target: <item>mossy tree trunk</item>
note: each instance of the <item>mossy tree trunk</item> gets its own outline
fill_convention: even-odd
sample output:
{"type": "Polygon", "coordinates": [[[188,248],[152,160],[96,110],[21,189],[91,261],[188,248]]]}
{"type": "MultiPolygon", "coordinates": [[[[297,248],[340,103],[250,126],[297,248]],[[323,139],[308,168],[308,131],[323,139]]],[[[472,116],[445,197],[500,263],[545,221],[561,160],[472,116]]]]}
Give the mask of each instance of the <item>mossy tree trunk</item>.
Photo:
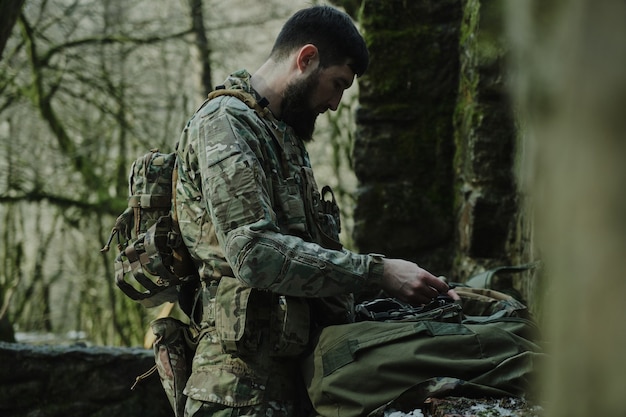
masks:
{"type": "MultiPolygon", "coordinates": [[[[501,3],[475,0],[421,0],[408,2],[399,0],[364,0],[358,18],[364,31],[371,55],[371,67],[360,82],[360,108],[357,119],[358,128],[354,152],[355,170],[359,183],[355,216],[355,244],[363,252],[381,252],[388,256],[401,257],[416,261],[434,273],[447,275],[458,282],[494,266],[528,263],[531,259],[530,229],[520,208],[520,197],[515,170],[518,147],[518,133],[505,74],[508,52],[501,3]]],[[[514,282],[512,277],[504,277],[503,284],[518,287],[530,277],[526,274],[514,282]]],[[[526,288],[519,288],[526,299],[529,295],[526,288]]]]}
{"type": "Polygon", "coordinates": [[[446,273],[450,268],[454,240],[453,185],[453,157],[454,149],[452,116],[456,103],[459,69],[458,45],[463,9],[462,0],[424,0],[407,2],[400,0],[365,0],[362,6],[360,19],[371,53],[371,65],[360,83],[360,108],[357,114],[357,132],[354,153],[355,171],[360,183],[355,214],[355,241],[360,250],[366,252],[381,252],[388,256],[401,257],[416,261],[436,273],[446,273]]]}
{"type": "MultiPolygon", "coordinates": [[[[456,152],[454,161],[455,183],[456,242],[452,275],[463,281],[474,274],[497,266],[527,264],[536,261],[532,239],[532,225],[528,213],[523,209],[524,195],[518,184],[518,161],[524,153],[512,100],[509,69],[510,47],[505,26],[504,3],[491,1],[467,0],[464,5],[464,16],[459,47],[460,71],[457,108],[454,115],[456,152]]],[[[492,284],[494,288],[518,293],[528,302],[535,304],[533,299],[537,269],[531,268],[520,274],[499,276],[492,284]]]]}

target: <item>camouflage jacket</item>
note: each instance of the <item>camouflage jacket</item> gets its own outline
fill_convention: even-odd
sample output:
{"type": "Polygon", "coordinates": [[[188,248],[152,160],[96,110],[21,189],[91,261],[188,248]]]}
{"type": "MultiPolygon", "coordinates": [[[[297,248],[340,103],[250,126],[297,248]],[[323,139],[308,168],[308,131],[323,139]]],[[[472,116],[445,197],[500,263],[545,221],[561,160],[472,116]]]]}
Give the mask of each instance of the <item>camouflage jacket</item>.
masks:
{"type": "MultiPolygon", "coordinates": [[[[253,293],[272,294],[272,297],[255,296],[255,302],[300,305],[307,310],[311,304],[305,299],[324,298],[331,304],[333,299],[344,297],[368,281],[377,282],[382,278],[382,262],[374,256],[355,253],[340,247],[326,244],[325,233],[338,240],[338,228],[332,217],[322,209],[325,204],[315,183],[308,154],[303,143],[285,123],[273,117],[268,109],[262,117],[238,98],[224,95],[205,102],[186,125],[178,145],[179,177],[176,187],[176,206],[183,238],[198,266],[202,280],[207,286],[216,286],[217,310],[205,314],[205,320],[224,329],[220,334],[223,340],[240,341],[245,330],[240,324],[247,321],[239,316],[255,309],[248,302],[253,293]]],[[[250,87],[250,74],[242,70],[230,76],[224,86],[229,89],[242,89],[262,101],[250,87]]],[[[309,320],[308,312],[294,315],[299,321],[309,320]]],[[[266,306],[259,306],[254,317],[262,317],[266,306]]],[[[324,318],[314,317],[323,323],[333,322],[324,318]]],[[[292,323],[297,327],[307,323],[292,323]]],[[[314,315],[325,313],[314,311],[314,315]]]]}

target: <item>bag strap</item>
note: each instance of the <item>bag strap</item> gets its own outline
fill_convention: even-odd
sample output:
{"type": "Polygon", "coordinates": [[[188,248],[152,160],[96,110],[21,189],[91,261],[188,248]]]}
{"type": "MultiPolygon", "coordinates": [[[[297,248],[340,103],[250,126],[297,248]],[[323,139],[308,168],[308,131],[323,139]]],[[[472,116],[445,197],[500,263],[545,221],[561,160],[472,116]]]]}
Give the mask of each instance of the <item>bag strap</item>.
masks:
{"type": "Polygon", "coordinates": [[[257,113],[260,117],[267,117],[270,113],[270,109],[260,104],[253,95],[241,89],[230,89],[222,85],[215,88],[216,89],[208,94],[207,99],[205,102],[217,97],[222,96],[229,96],[236,97],[247,105],[257,113]]]}
{"type": "Polygon", "coordinates": [[[492,289],[492,281],[493,277],[500,273],[517,273],[526,271],[537,267],[540,263],[539,261],[515,266],[503,266],[494,268],[471,277],[464,285],[475,288],[492,289]]]}

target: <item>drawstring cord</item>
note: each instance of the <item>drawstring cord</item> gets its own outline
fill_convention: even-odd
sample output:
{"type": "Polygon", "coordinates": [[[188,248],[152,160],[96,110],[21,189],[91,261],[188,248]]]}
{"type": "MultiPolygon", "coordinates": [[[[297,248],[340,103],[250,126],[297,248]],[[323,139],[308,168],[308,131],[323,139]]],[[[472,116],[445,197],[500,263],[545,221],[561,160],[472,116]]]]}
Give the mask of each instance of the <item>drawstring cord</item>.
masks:
{"type": "Polygon", "coordinates": [[[133,385],[132,385],[130,389],[134,390],[139,383],[145,379],[149,377],[157,371],[157,366],[156,364],[144,373],[136,377],[136,379],[133,385]]]}

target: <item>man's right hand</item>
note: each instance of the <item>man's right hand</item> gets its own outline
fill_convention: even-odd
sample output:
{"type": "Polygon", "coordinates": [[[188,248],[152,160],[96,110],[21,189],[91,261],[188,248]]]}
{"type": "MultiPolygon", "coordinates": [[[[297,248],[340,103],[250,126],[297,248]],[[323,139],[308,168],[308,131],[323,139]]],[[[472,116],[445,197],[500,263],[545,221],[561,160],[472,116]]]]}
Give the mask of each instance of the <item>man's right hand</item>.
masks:
{"type": "Polygon", "coordinates": [[[383,278],[381,284],[381,288],[390,295],[395,297],[402,301],[417,305],[425,304],[429,302],[434,298],[441,294],[445,294],[451,291],[445,282],[419,266],[412,262],[400,259],[392,259],[384,258],[384,267],[383,278]]]}

